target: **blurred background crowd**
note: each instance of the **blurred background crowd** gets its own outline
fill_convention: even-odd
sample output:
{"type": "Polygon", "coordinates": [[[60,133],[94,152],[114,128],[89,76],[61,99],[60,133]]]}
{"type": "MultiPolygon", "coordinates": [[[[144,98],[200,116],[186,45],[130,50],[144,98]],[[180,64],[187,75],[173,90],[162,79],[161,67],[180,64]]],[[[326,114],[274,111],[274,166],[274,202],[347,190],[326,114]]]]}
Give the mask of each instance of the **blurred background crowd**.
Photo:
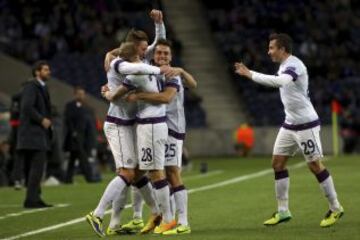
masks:
{"type": "MultiPolygon", "coordinates": [[[[128,31],[133,28],[144,30],[148,34],[150,39],[154,38],[154,24],[148,14],[153,7],[162,9],[160,3],[153,3],[147,0],[119,1],[90,0],[78,2],[73,1],[5,0],[0,0],[0,47],[1,51],[29,64],[33,63],[40,59],[47,59],[51,67],[52,75],[74,87],[74,99],[69,102],[64,112],[59,112],[56,106],[52,106],[53,122],[55,136],[47,168],[47,178],[51,177],[49,184],[60,182],[72,183],[74,174],[83,173],[87,182],[97,182],[101,180],[100,172],[105,168],[114,169],[113,160],[102,131],[102,123],[87,103],[85,96],[88,93],[100,99],[100,87],[107,82],[103,65],[104,57],[106,52],[118,47],[125,37],[128,31]],[[80,101],[84,106],[80,112],[75,108],[70,107],[80,101]],[[78,134],[81,143],[73,143],[72,134],[78,134]],[[90,118],[81,117],[85,112],[90,112],[90,118]]],[[[19,176],[17,168],[24,168],[23,164],[16,163],[16,134],[19,121],[19,109],[21,97],[21,88],[18,92],[13,94],[10,107],[0,99],[0,109],[2,116],[1,131],[5,134],[9,133],[9,138],[1,143],[0,154],[0,185],[14,185],[19,189],[24,183],[24,176],[19,176]]],[[[206,126],[206,115],[201,106],[202,98],[194,92],[186,91],[185,104],[187,110],[186,115],[188,126],[196,128],[206,126]]],[[[166,24],[167,35],[173,45],[174,56],[173,65],[182,67],[181,56],[182,46],[172,29],[171,25],[166,24]]]]}
{"type": "Polygon", "coordinates": [[[324,1],[270,1],[247,0],[243,1],[230,1],[218,2],[202,1],[206,9],[206,14],[218,46],[229,62],[229,69],[239,90],[239,97],[244,103],[253,123],[257,125],[278,125],[284,118],[277,89],[265,88],[247,81],[240,80],[233,72],[232,64],[236,61],[242,61],[253,69],[270,74],[276,74],[277,67],[267,55],[267,40],[270,32],[285,32],[292,36],[294,43],[294,54],[303,60],[308,69],[310,80],[310,93],[311,99],[321,118],[322,122],[326,124],[330,123],[330,101],[335,98],[339,100],[344,108],[344,113],[359,119],[360,99],[360,82],[359,78],[360,68],[360,46],[357,41],[360,36],[360,2],[347,0],[335,1],[328,0],[324,1]]]}
{"type": "MultiPolygon", "coordinates": [[[[207,20],[219,52],[226,60],[232,80],[238,91],[238,102],[242,105],[247,117],[247,122],[254,126],[267,126],[280,125],[284,117],[277,89],[264,88],[234,75],[232,66],[235,61],[242,61],[253,69],[271,74],[275,73],[277,66],[272,63],[267,55],[267,37],[272,32],[286,32],[294,39],[294,54],[304,61],[308,69],[310,80],[310,96],[324,124],[329,124],[331,119],[330,102],[335,99],[341,104],[340,120],[341,134],[345,141],[344,151],[349,153],[357,150],[360,129],[360,45],[358,41],[360,34],[360,2],[355,0],[323,1],[262,1],[258,0],[230,1],[209,1],[201,0],[204,16],[207,20]]],[[[107,82],[103,66],[105,52],[117,47],[131,28],[143,29],[153,40],[154,34],[154,25],[148,14],[152,8],[163,9],[160,1],[138,0],[92,0],[76,1],[54,0],[0,0],[0,50],[4,53],[12,56],[21,61],[31,64],[40,59],[47,59],[52,69],[53,76],[75,87],[74,96],[69,102],[82,102],[88,117],[80,120],[89,123],[82,129],[87,146],[86,160],[76,161],[83,157],[66,145],[68,131],[71,124],[66,111],[62,112],[57,111],[57,106],[53,106],[53,122],[57,133],[48,165],[48,177],[53,176],[62,182],[71,183],[73,173],[82,172],[88,182],[96,182],[101,180],[101,168],[112,168],[111,156],[102,132],[102,123],[87,104],[84,95],[88,93],[100,99],[100,86],[107,82]]],[[[11,106],[2,100],[2,94],[0,89],[0,134],[9,136],[0,145],[0,185],[15,184],[16,179],[12,176],[16,156],[13,145],[18,124],[18,111],[21,98],[21,89],[16,93],[5,93],[12,95],[11,106]]],[[[206,112],[202,106],[202,96],[186,90],[185,105],[187,124],[189,128],[207,128],[206,112]]],[[[182,44],[172,26],[166,22],[166,11],[164,11],[168,39],[173,42],[175,58],[172,65],[182,66],[182,44]]],[[[78,118],[70,115],[70,119],[78,118]]]]}

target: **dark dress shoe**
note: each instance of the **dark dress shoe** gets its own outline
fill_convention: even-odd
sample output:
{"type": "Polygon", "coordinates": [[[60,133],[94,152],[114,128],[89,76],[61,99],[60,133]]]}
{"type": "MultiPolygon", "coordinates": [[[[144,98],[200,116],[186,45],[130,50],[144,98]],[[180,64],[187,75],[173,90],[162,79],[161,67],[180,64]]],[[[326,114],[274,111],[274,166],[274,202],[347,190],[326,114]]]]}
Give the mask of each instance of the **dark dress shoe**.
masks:
{"type": "Polygon", "coordinates": [[[44,208],[53,207],[53,205],[49,204],[47,204],[41,200],[36,202],[26,201],[24,203],[24,208],[44,208]]]}
{"type": "Polygon", "coordinates": [[[45,203],[44,201],[40,200],[40,203],[45,207],[54,207],[54,205],[45,203]]]}

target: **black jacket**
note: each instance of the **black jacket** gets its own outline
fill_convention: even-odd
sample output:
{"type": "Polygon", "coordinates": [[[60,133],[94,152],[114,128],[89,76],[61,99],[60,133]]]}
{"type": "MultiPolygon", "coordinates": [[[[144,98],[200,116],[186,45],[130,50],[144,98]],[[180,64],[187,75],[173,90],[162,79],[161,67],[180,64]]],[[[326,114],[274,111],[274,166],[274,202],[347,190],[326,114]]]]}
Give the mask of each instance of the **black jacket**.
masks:
{"type": "Polygon", "coordinates": [[[18,129],[17,142],[17,150],[37,150],[46,151],[50,150],[51,128],[47,129],[44,128],[41,123],[44,117],[45,118],[51,119],[51,104],[49,94],[46,86],[43,86],[35,79],[28,82],[24,87],[21,98],[20,117],[20,124],[18,129]]]}
{"type": "Polygon", "coordinates": [[[78,104],[75,100],[68,103],[65,108],[64,117],[64,151],[84,151],[89,154],[92,149],[96,148],[96,120],[93,111],[90,107],[85,104],[78,104]]]}

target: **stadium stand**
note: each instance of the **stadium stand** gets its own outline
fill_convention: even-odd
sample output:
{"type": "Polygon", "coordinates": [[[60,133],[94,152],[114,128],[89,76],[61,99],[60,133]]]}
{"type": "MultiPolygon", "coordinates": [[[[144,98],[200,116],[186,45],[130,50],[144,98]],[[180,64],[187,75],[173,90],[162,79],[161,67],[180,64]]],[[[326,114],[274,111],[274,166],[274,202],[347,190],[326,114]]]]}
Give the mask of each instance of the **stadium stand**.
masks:
{"type": "MultiPolygon", "coordinates": [[[[7,54],[30,64],[39,59],[48,59],[52,68],[53,75],[71,85],[82,85],[91,94],[100,98],[99,88],[107,81],[103,68],[103,60],[105,52],[118,46],[125,37],[128,30],[132,28],[144,29],[149,35],[152,40],[154,35],[153,24],[147,13],[153,8],[161,8],[160,1],[140,0],[133,1],[127,0],[116,1],[88,0],[79,2],[50,0],[46,1],[38,1],[34,0],[26,1],[17,0],[13,1],[3,0],[0,4],[0,30],[3,34],[0,38],[0,49],[7,54]]],[[[187,111],[188,127],[202,127],[206,125],[205,114],[197,114],[204,111],[198,101],[194,107],[195,111],[187,111]]],[[[173,64],[181,67],[181,46],[170,26],[167,25],[167,35],[174,45],[175,57],[173,64]]]]}
{"type": "Polygon", "coordinates": [[[213,36],[229,63],[229,70],[233,75],[234,84],[238,86],[240,99],[244,104],[251,118],[251,122],[256,125],[278,125],[282,123],[284,116],[280,107],[280,99],[277,90],[263,87],[234,75],[232,66],[235,61],[242,61],[252,69],[270,74],[274,74],[277,68],[271,61],[267,54],[268,35],[273,32],[285,32],[292,36],[294,41],[294,54],[301,58],[307,66],[310,77],[310,95],[316,109],[321,117],[322,122],[326,124],[330,122],[330,103],[332,99],[338,99],[345,108],[357,109],[357,116],[359,116],[360,102],[359,94],[360,88],[359,68],[360,45],[356,43],[360,35],[360,3],[356,1],[312,1],[308,0],[302,1],[270,1],[266,2],[254,0],[238,1],[208,1],[202,0],[203,5],[206,9],[206,15],[213,32],[213,36]],[[298,22],[297,19],[304,19],[298,22]]]}

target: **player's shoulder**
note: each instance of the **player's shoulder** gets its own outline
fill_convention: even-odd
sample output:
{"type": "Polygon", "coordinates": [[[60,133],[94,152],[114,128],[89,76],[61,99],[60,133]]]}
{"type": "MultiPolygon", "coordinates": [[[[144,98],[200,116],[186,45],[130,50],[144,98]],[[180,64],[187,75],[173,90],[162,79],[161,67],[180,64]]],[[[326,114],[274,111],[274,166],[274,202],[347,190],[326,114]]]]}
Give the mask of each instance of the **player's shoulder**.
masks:
{"type": "Polygon", "coordinates": [[[174,82],[175,82],[179,84],[182,82],[181,76],[180,75],[176,76],[175,76],[168,80],[174,82]]]}
{"type": "Polygon", "coordinates": [[[110,67],[112,68],[116,68],[122,63],[126,61],[122,59],[123,58],[117,57],[113,59],[110,63],[110,67]]]}
{"type": "Polygon", "coordinates": [[[182,85],[182,80],[180,76],[178,75],[179,76],[175,76],[171,78],[165,79],[165,78],[164,76],[163,81],[165,81],[166,84],[171,83],[171,84],[182,85]]]}
{"type": "Polygon", "coordinates": [[[167,79],[165,82],[165,87],[173,87],[177,89],[177,91],[179,91],[183,84],[182,85],[182,80],[180,76],[177,76],[173,77],[171,79],[167,79]]]}
{"type": "Polygon", "coordinates": [[[307,70],[306,69],[306,67],[302,60],[297,57],[293,55],[291,55],[287,60],[284,65],[284,67],[287,71],[288,70],[299,72],[307,70]]]}
{"type": "Polygon", "coordinates": [[[289,61],[287,61],[287,65],[290,65],[305,67],[305,66],[302,60],[299,58],[293,55],[292,54],[289,58],[289,61]]]}

